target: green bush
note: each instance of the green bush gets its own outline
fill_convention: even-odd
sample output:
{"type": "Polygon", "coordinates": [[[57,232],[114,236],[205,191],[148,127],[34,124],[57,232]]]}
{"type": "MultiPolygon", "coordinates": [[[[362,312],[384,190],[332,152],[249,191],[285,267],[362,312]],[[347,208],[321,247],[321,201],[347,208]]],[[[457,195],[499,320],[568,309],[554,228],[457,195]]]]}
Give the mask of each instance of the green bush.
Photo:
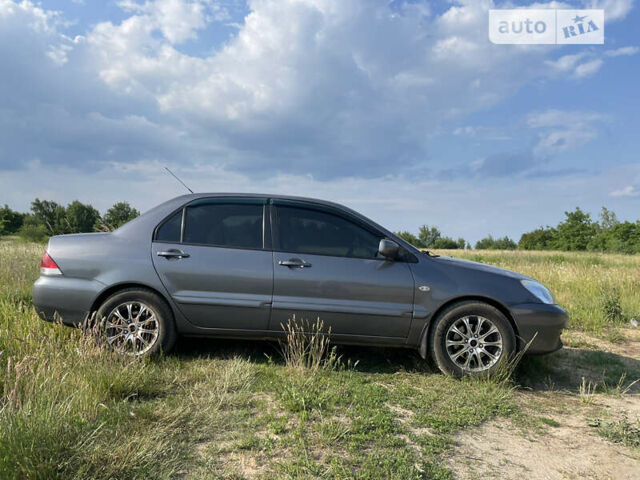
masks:
{"type": "Polygon", "coordinates": [[[494,239],[491,235],[477,242],[474,249],[504,250],[514,250],[517,248],[517,244],[513,240],[506,236],[502,238],[498,238],[494,239]]]}
{"type": "Polygon", "coordinates": [[[598,229],[597,224],[592,221],[589,214],[584,212],[578,207],[572,212],[565,212],[566,219],[557,226],[557,233],[554,245],[557,249],[568,251],[582,251],[586,250],[589,243],[597,233],[598,229]]]}
{"type": "Polygon", "coordinates": [[[81,233],[94,231],[94,226],[100,218],[100,215],[98,211],[90,205],[84,204],[76,200],[69,204],[66,208],[65,218],[68,230],[68,233],[81,233]]]}
{"type": "Polygon", "coordinates": [[[620,291],[616,288],[608,286],[601,286],[600,288],[599,297],[600,309],[607,323],[612,324],[618,324],[626,322],[622,307],[620,291]]]}
{"type": "Polygon", "coordinates": [[[0,208],[0,235],[8,235],[16,233],[21,227],[23,223],[24,218],[24,214],[14,211],[5,204],[4,207],[0,208]]]}
{"type": "Polygon", "coordinates": [[[414,235],[407,231],[397,232],[397,235],[409,243],[419,248],[448,249],[464,249],[468,247],[466,240],[462,238],[454,239],[450,237],[443,236],[439,229],[437,227],[433,226],[422,225],[419,230],[418,235],[414,235]]]}
{"type": "Polygon", "coordinates": [[[518,248],[524,250],[533,250],[594,251],[631,254],[640,253],[640,220],[633,222],[620,222],[614,213],[603,206],[600,216],[600,221],[593,221],[589,215],[577,207],[573,212],[565,212],[565,220],[561,222],[555,227],[542,227],[523,234],[518,243],[518,248]]]}
{"type": "Polygon", "coordinates": [[[554,248],[557,233],[556,228],[546,227],[540,227],[530,232],[523,233],[518,243],[518,248],[524,250],[550,250],[554,248]]]}
{"type": "Polygon", "coordinates": [[[439,249],[462,249],[466,248],[467,244],[463,238],[459,238],[455,240],[449,237],[442,237],[435,240],[431,246],[432,248],[439,249]]]}
{"type": "Polygon", "coordinates": [[[103,218],[103,223],[110,229],[116,229],[140,215],[139,211],[131,206],[128,202],[118,202],[108,209],[103,218]]]}
{"type": "Polygon", "coordinates": [[[21,228],[18,233],[22,240],[32,242],[45,242],[48,238],[48,233],[43,225],[40,225],[32,223],[25,223],[21,228]]]}
{"type": "Polygon", "coordinates": [[[31,205],[32,214],[25,220],[32,224],[43,226],[48,236],[70,233],[66,216],[66,211],[64,207],[52,201],[40,200],[36,198],[31,205]]]}
{"type": "Polygon", "coordinates": [[[407,231],[403,231],[399,232],[396,232],[396,235],[407,242],[414,246],[419,247],[420,242],[418,238],[414,235],[407,231]]]}
{"type": "Polygon", "coordinates": [[[105,214],[104,220],[93,206],[75,200],[65,207],[53,201],[36,199],[31,204],[31,213],[23,214],[12,210],[6,205],[0,209],[0,235],[16,233],[24,240],[39,242],[46,240],[50,236],[73,233],[81,233],[92,232],[97,230],[110,231],[139,216],[139,211],[131,206],[126,202],[119,202],[113,205],[105,214]]]}

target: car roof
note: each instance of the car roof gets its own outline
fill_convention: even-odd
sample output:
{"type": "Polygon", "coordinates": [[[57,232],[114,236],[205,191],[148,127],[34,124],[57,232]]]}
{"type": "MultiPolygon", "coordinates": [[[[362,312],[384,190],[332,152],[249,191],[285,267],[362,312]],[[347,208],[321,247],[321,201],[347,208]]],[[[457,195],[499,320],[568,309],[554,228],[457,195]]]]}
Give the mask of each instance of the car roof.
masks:
{"type": "Polygon", "coordinates": [[[220,197],[235,198],[266,198],[276,200],[283,200],[298,201],[336,207],[342,209],[353,211],[353,210],[343,205],[333,202],[315,198],[309,197],[276,194],[260,193],[223,192],[206,192],[202,193],[187,194],[180,197],[186,200],[194,200],[202,198],[220,197]]]}

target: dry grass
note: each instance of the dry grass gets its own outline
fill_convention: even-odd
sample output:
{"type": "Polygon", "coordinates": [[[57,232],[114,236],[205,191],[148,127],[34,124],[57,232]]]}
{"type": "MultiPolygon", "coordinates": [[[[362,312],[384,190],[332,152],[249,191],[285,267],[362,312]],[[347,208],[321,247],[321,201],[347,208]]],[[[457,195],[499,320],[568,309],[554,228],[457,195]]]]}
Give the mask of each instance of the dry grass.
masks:
{"type": "Polygon", "coordinates": [[[281,325],[286,335],[284,340],[280,342],[280,351],[287,367],[294,370],[305,370],[314,373],[321,369],[330,369],[335,367],[341,359],[337,356],[336,348],[330,346],[331,329],[325,332],[322,320],[318,317],[314,323],[304,319],[298,320],[294,314],[288,321],[286,325],[281,325]]]}
{"type": "Polygon", "coordinates": [[[633,318],[640,319],[640,255],[604,254],[580,252],[503,251],[443,250],[436,253],[495,265],[522,273],[542,282],[550,288],[559,304],[569,311],[571,318],[571,328],[577,329],[599,334],[612,333],[615,338],[617,328],[633,318]]]}
{"type": "Polygon", "coordinates": [[[226,425],[225,414],[234,398],[246,391],[253,378],[250,363],[237,359],[222,361],[193,361],[185,368],[173,358],[149,360],[119,357],[97,345],[92,337],[83,335],[81,331],[47,323],[38,318],[31,305],[30,287],[38,274],[39,259],[44,249],[42,245],[0,241],[0,478],[174,478],[191,453],[187,442],[207,434],[202,425],[226,425]],[[188,395],[175,395],[188,390],[188,395]]]}

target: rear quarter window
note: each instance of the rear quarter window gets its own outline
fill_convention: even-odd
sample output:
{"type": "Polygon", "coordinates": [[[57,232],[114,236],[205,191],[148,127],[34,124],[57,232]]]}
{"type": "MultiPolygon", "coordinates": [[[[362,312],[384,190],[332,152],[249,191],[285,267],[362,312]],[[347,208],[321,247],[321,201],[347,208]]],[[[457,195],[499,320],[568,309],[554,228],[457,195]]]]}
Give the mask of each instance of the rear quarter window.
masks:
{"type": "Polygon", "coordinates": [[[156,232],[155,241],[161,242],[180,243],[182,219],[182,209],[170,217],[159,226],[156,232]]]}

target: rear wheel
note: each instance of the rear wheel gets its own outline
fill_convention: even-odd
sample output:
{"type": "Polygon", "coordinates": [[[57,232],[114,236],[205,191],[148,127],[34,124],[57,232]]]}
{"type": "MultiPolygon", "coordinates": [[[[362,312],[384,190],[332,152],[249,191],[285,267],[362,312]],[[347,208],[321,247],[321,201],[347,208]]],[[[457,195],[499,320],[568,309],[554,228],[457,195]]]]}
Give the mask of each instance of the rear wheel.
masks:
{"type": "Polygon", "coordinates": [[[98,310],[97,315],[101,340],[108,346],[121,355],[136,356],[152,355],[161,352],[169,352],[174,345],[176,340],[175,326],[172,313],[169,307],[163,299],[153,292],[145,289],[132,288],[120,291],[107,298],[98,310]]]}
{"type": "Polygon", "coordinates": [[[515,354],[516,344],[515,334],[509,321],[502,312],[490,305],[482,302],[469,301],[455,304],[448,308],[439,315],[432,328],[429,343],[431,357],[443,373],[459,377],[492,375],[515,354]]]}

